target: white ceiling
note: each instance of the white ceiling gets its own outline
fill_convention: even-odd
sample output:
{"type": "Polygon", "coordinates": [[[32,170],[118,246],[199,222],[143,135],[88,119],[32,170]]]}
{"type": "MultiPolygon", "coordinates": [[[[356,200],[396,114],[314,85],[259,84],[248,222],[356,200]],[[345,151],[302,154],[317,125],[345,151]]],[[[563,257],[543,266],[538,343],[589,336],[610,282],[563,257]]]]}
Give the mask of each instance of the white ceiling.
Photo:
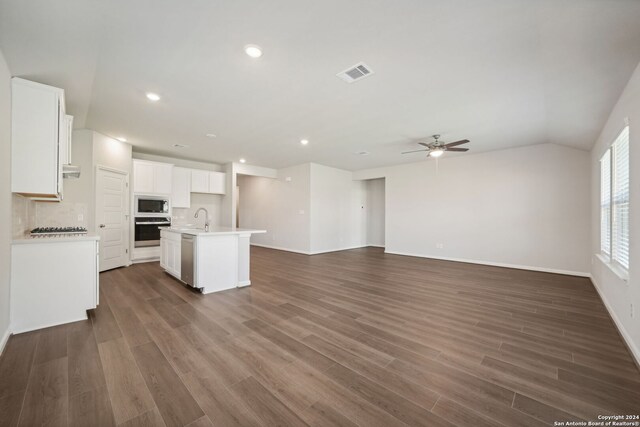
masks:
{"type": "Polygon", "coordinates": [[[441,133],[445,142],[468,137],[472,152],[549,142],[590,149],[615,102],[640,58],[640,1],[636,0],[321,0],[220,1],[204,0],[29,0],[0,0],[0,46],[13,74],[66,89],[68,113],[75,115],[75,127],[86,127],[111,136],[126,136],[138,151],[223,163],[246,157],[248,163],[271,167],[282,167],[310,161],[351,170],[419,160],[423,154],[399,155],[430,134],[441,133]],[[341,81],[335,74],[363,60],[376,74],[352,85],[341,81]],[[253,61],[242,50],[249,43],[261,45],[265,56],[253,61]],[[161,102],[151,103],[144,97],[146,90],[161,94],[161,102]],[[305,148],[297,142],[303,137],[312,141],[305,148]],[[174,149],[175,142],[191,146],[185,150],[174,149]],[[214,139],[205,137],[206,132],[219,135],[214,139]],[[368,150],[368,157],[353,153],[368,150]]]}

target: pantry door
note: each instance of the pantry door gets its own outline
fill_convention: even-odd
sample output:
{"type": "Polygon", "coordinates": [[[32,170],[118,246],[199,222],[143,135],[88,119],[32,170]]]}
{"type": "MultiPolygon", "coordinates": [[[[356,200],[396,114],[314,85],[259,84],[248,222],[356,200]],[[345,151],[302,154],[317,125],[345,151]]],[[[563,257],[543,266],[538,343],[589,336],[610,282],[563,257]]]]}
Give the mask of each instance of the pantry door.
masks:
{"type": "Polygon", "coordinates": [[[129,219],[128,202],[129,198],[128,173],[104,167],[98,166],[96,172],[96,229],[100,237],[99,246],[99,271],[104,271],[130,264],[129,247],[129,219]]]}

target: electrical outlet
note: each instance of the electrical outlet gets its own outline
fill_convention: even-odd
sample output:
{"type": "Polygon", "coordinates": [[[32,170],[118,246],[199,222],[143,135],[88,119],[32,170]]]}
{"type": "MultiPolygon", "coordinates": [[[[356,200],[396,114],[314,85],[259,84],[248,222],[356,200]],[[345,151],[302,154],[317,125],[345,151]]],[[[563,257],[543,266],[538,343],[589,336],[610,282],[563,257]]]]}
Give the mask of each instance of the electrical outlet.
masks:
{"type": "Polygon", "coordinates": [[[83,215],[84,214],[78,214],[78,221],[81,222],[82,222],[84,218],[83,215]]]}
{"type": "Polygon", "coordinates": [[[437,243],[436,246],[437,249],[443,249],[444,245],[443,243],[437,243]]]}

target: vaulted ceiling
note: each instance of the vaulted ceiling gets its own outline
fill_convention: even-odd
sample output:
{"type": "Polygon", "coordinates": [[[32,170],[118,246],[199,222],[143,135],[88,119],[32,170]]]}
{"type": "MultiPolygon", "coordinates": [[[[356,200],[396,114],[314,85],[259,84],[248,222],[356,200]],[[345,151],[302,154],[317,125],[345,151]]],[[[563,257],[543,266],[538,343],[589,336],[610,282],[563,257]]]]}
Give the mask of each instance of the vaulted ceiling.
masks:
{"type": "Polygon", "coordinates": [[[68,112],[75,116],[76,128],[89,128],[114,137],[123,136],[140,151],[222,163],[245,157],[248,163],[272,167],[282,167],[310,161],[351,170],[418,160],[421,155],[400,155],[431,134],[441,133],[445,142],[468,137],[473,152],[550,142],[589,150],[640,57],[640,0],[357,0],[341,1],[272,0],[268,1],[158,0],[0,0],[0,47],[14,75],[65,88],[68,112]],[[363,60],[376,73],[351,85],[341,81],[335,74],[363,60]],[[265,55],[254,61],[242,49],[249,43],[261,46],[265,55]],[[144,95],[147,91],[159,93],[161,100],[153,104],[144,95]],[[305,147],[298,143],[303,137],[311,142],[305,147]],[[189,146],[177,150],[175,143],[189,146]]]}

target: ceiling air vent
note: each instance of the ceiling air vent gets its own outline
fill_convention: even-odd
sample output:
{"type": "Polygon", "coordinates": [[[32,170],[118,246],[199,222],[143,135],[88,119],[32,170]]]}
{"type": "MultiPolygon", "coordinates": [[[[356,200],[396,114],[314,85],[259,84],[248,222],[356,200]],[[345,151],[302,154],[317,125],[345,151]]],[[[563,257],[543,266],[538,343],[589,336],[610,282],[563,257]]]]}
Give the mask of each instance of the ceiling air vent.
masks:
{"type": "Polygon", "coordinates": [[[360,80],[374,73],[370,67],[363,63],[359,63],[336,75],[338,77],[348,83],[352,83],[356,81],[360,80]]]}

